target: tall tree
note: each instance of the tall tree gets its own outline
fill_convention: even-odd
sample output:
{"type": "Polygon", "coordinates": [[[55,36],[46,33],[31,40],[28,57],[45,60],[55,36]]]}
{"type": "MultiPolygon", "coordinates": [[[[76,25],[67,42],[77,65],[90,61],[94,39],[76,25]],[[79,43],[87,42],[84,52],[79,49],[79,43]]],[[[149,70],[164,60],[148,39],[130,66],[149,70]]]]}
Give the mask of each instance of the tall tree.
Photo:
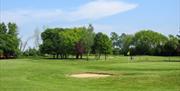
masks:
{"type": "Polygon", "coordinates": [[[123,34],[121,36],[122,45],[121,49],[122,47],[122,51],[124,55],[128,55],[126,54],[130,51],[129,50],[130,45],[133,45],[133,40],[134,36],[133,35],[123,34]]]}
{"type": "Polygon", "coordinates": [[[101,54],[105,54],[105,59],[106,61],[107,54],[111,53],[112,49],[112,42],[108,36],[100,32],[96,34],[94,41],[94,47],[95,51],[98,55],[98,59],[100,59],[101,54]]]}
{"type": "Polygon", "coordinates": [[[41,52],[44,53],[55,55],[57,56],[57,59],[60,54],[61,58],[67,58],[69,54],[76,54],[78,59],[80,55],[81,57],[82,55],[81,48],[79,47],[83,47],[82,42],[80,42],[81,37],[82,39],[82,34],[84,30],[84,28],[82,27],[78,28],[60,28],[50,29],[46,29],[41,35],[43,42],[43,44],[41,46],[41,52]]]}
{"type": "Polygon", "coordinates": [[[6,46],[6,41],[7,33],[6,35],[7,31],[7,28],[4,22],[3,22],[1,23],[0,24],[0,58],[3,58],[4,57],[4,53],[6,46]]]}
{"type": "Polygon", "coordinates": [[[111,32],[111,37],[110,37],[112,41],[113,47],[114,48],[115,48],[119,47],[118,43],[119,39],[119,35],[117,33],[113,32],[111,32]]]}
{"type": "Polygon", "coordinates": [[[115,55],[120,53],[121,46],[121,42],[120,37],[117,33],[113,32],[111,32],[111,37],[110,38],[112,42],[113,48],[113,54],[115,54],[115,55]]]}
{"type": "Polygon", "coordinates": [[[46,29],[41,35],[43,42],[43,43],[40,47],[41,52],[45,54],[47,53],[48,54],[52,54],[55,59],[55,54],[57,59],[58,58],[59,52],[59,46],[60,48],[58,41],[59,43],[60,37],[59,39],[59,34],[57,28],[56,30],[52,29],[46,29]]]}
{"type": "Polygon", "coordinates": [[[165,55],[170,56],[179,54],[176,52],[178,52],[177,50],[179,43],[178,42],[178,38],[172,35],[169,35],[168,41],[165,43],[164,47],[165,51],[165,55]]]}
{"type": "Polygon", "coordinates": [[[8,23],[8,30],[5,24],[4,23],[0,23],[0,45],[1,57],[9,58],[10,57],[16,57],[18,55],[19,51],[18,46],[19,48],[19,42],[17,29],[17,25],[14,23],[8,23]]]}
{"type": "Polygon", "coordinates": [[[92,45],[93,47],[95,34],[94,31],[93,33],[94,29],[93,27],[90,23],[88,27],[88,28],[83,31],[84,33],[82,36],[81,40],[83,44],[87,57],[87,61],[89,59],[89,55],[91,51],[92,45]]]}
{"type": "Polygon", "coordinates": [[[167,40],[167,37],[159,33],[155,32],[151,30],[143,30],[141,31],[140,31],[136,33],[135,34],[134,39],[134,43],[136,47],[136,53],[142,55],[153,55],[155,54],[155,50],[158,45],[164,45],[167,40]]]}
{"type": "Polygon", "coordinates": [[[9,29],[8,33],[9,43],[8,44],[10,45],[8,45],[10,49],[9,51],[10,55],[15,56],[17,56],[19,52],[19,41],[20,41],[18,37],[18,29],[17,31],[18,28],[16,24],[14,23],[8,23],[8,29],[9,29]]]}

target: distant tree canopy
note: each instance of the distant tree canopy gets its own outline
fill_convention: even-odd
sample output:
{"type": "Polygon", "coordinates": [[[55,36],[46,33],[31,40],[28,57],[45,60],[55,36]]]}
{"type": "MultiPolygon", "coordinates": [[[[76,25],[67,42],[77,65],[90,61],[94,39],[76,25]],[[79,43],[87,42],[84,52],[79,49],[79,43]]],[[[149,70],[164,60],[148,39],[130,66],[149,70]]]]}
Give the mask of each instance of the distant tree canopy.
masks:
{"type": "Polygon", "coordinates": [[[94,41],[95,33],[93,32],[94,28],[93,29],[92,25],[88,25],[90,26],[88,28],[84,27],[72,28],[62,28],[46,29],[41,35],[43,42],[43,43],[40,47],[40,51],[45,54],[50,54],[57,58],[59,58],[59,55],[62,58],[68,58],[69,55],[76,55],[76,58],[82,58],[83,53],[84,54],[87,54],[87,61],[89,55],[92,50],[91,49],[94,43],[94,41]]]}
{"type": "Polygon", "coordinates": [[[127,55],[128,52],[132,55],[152,55],[167,56],[180,55],[179,39],[178,35],[176,36],[171,35],[167,37],[157,32],[155,32],[151,30],[142,30],[138,32],[137,32],[133,35],[123,33],[120,35],[114,32],[111,33],[110,39],[107,35],[100,32],[96,34],[93,31],[94,28],[90,24],[88,28],[84,27],[74,28],[61,28],[47,29],[41,34],[43,42],[43,43],[40,47],[41,52],[45,54],[50,54],[57,58],[60,56],[62,58],[67,58],[69,54],[70,55],[76,55],[76,59],[81,58],[83,54],[87,54],[87,60],[90,53],[92,53],[96,54],[96,58],[99,59],[102,54],[104,54],[106,60],[106,55],[111,53],[112,51],[115,55],[120,54],[127,55]]]}
{"type": "Polygon", "coordinates": [[[136,54],[143,55],[151,55],[160,54],[156,52],[157,47],[165,44],[168,38],[165,36],[159,33],[149,30],[144,30],[140,31],[136,33],[135,32],[134,40],[135,41],[133,41],[136,48],[136,54]]]}
{"type": "MultiPolygon", "coordinates": [[[[85,55],[88,61],[90,53],[91,54],[95,54],[96,58],[100,59],[101,55],[105,55],[105,60],[107,56],[107,55],[112,53],[115,55],[147,55],[168,56],[180,56],[180,32],[175,36],[171,35],[167,36],[160,34],[162,33],[155,32],[151,30],[143,30],[139,31],[134,34],[127,34],[123,33],[120,35],[114,32],[112,32],[110,37],[109,37],[105,34],[101,32],[97,33],[94,32],[94,28],[91,24],[87,27],[83,27],[65,28],[48,28],[43,32],[41,34],[42,44],[39,43],[40,39],[38,33],[38,31],[36,31],[36,40],[35,42],[36,48],[30,48],[25,51],[22,51],[24,55],[31,56],[37,56],[42,54],[46,54],[51,55],[55,58],[68,58],[71,54],[71,56],[74,55],[76,59],[82,58],[84,54],[85,55]]],[[[21,49],[25,50],[22,47],[22,43],[19,47],[20,41],[18,37],[17,25],[14,23],[8,23],[7,26],[4,22],[0,23],[0,58],[13,58],[18,56],[20,52],[20,48],[21,49]]],[[[26,46],[27,42],[25,42],[26,46]]]]}
{"type": "Polygon", "coordinates": [[[18,56],[19,48],[18,49],[19,45],[19,42],[17,29],[17,25],[14,23],[8,23],[6,26],[6,24],[2,22],[1,24],[0,22],[0,58],[10,58],[14,57],[13,58],[18,56]]]}
{"type": "Polygon", "coordinates": [[[118,50],[119,52],[117,53],[122,54],[127,55],[127,54],[130,50],[131,49],[130,46],[134,46],[133,53],[135,55],[157,55],[166,56],[170,55],[173,56],[180,55],[180,44],[178,40],[178,34],[177,37],[169,34],[169,37],[167,37],[159,33],[155,32],[151,30],[142,30],[138,32],[137,32],[133,35],[129,35],[124,33],[121,35],[115,35],[117,36],[115,40],[114,38],[114,34],[112,32],[111,37],[112,41],[116,43],[115,44],[118,44],[118,46],[116,45],[116,48],[112,49],[115,50],[120,49],[118,50]]]}

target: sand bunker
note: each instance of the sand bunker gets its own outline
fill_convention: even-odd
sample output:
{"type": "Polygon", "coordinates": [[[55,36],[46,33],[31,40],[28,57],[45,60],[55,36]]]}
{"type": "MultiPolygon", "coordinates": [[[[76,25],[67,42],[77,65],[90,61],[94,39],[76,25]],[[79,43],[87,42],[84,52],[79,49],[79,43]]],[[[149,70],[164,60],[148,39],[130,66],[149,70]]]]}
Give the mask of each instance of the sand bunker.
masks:
{"type": "Polygon", "coordinates": [[[111,76],[113,74],[101,73],[91,73],[87,72],[89,73],[82,73],[74,74],[70,75],[70,77],[83,78],[98,78],[111,76]]]}

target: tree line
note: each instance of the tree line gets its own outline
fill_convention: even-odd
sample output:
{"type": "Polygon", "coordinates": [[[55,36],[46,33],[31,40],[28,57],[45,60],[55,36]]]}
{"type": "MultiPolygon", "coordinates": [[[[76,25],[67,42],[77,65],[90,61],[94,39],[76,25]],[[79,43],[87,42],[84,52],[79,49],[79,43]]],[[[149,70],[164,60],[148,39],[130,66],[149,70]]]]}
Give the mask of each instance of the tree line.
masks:
{"type": "MultiPolygon", "coordinates": [[[[160,33],[152,31],[153,30],[141,30],[141,31],[134,33],[136,34],[131,35],[123,33],[124,34],[118,35],[117,33],[113,32],[111,34],[111,38],[113,45],[113,54],[118,55],[116,54],[120,54],[127,55],[127,54],[129,51],[131,55],[146,55],[163,56],[179,56],[180,54],[180,37],[178,34],[177,36],[169,35],[168,37],[160,33]]],[[[179,32],[180,34],[180,31],[179,32]]]]}
{"type": "Polygon", "coordinates": [[[40,46],[40,51],[42,52],[40,53],[53,55],[54,58],[68,58],[69,55],[75,55],[76,57],[76,59],[82,58],[83,54],[85,54],[88,61],[89,57],[90,52],[91,53],[95,53],[100,59],[101,54],[105,54],[105,59],[107,54],[111,53],[112,42],[108,36],[102,33],[99,33],[95,34],[93,30],[94,30],[93,26],[90,24],[87,28],[85,27],[66,28],[57,28],[51,29],[49,28],[44,31],[41,35],[43,43],[40,46]]]}
{"type": "MultiPolygon", "coordinates": [[[[19,37],[18,36],[17,25],[14,23],[8,23],[7,25],[4,23],[0,23],[0,58],[12,58],[16,57],[20,55],[32,56],[37,55],[48,55],[48,56],[52,55],[53,58],[60,58],[65,59],[70,57],[68,56],[73,56],[77,59],[82,58],[84,54],[84,57],[85,55],[87,60],[88,60],[90,54],[94,54],[96,59],[100,59],[101,56],[104,55],[106,60],[106,58],[108,54],[119,55],[146,55],[167,56],[180,56],[180,33],[176,36],[172,35],[166,36],[160,33],[150,30],[143,30],[139,31],[134,34],[127,34],[123,33],[120,35],[116,34],[118,33],[112,32],[109,36],[101,32],[97,33],[94,32],[94,28],[90,23],[88,27],[61,28],[48,28],[44,30],[41,34],[42,43],[38,46],[39,43],[35,43],[38,48],[29,48],[25,50],[27,51],[22,51],[22,44],[19,37]]],[[[36,42],[39,42],[39,37],[35,38],[38,39],[36,42]]],[[[38,33],[36,33],[36,36],[38,36],[38,33]]],[[[26,44],[28,43],[23,43],[26,44]]]]}

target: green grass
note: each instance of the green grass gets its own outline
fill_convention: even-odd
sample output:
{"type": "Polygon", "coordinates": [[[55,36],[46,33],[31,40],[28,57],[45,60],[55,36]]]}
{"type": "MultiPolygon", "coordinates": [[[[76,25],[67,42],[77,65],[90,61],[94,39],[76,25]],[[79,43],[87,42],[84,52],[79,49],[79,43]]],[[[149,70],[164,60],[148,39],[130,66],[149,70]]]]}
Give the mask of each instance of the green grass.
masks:
{"type": "Polygon", "coordinates": [[[38,58],[11,59],[9,60],[0,60],[0,91],[180,91],[180,57],[171,57],[171,61],[168,60],[168,57],[143,56],[138,56],[131,62],[127,57],[119,56],[110,56],[107,61],[103,60],[99,60],[99,61],[92,59],[90,61],[80,60],[75,60],[71,59],[67,60],[42,59],[38,58]],[[66,75],[74,73],[78,73],[80,72],[104,72],[114,74],[114,75],[109,77],[103,78],[73,78],[66,75]]]}

